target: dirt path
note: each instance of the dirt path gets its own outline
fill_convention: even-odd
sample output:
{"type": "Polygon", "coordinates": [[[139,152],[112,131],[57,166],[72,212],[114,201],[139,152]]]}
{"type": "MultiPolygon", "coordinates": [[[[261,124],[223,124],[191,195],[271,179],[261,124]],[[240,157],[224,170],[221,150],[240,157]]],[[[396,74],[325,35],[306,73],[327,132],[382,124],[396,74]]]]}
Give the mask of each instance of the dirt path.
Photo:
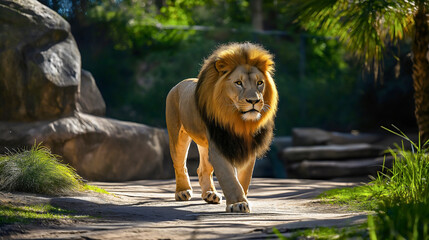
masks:
{"type": "Polygon", "coordinates": [[[326,189],[353,185],[357,183],[349,182],[321,181],[282,179],[253,179],[249,194],[252,210],[252,214],[231,214],[225,213],[225,202],[219,205],[207,204],[200,197],[201,192],[196,178],[192,178],[192,185],[194,189],[194,198],[188,202],[178,202],[174,200],[174,180],[146,180],[122,183],[110,183],[94,182],[90,184],[99,186],[116,195],[112,196],[96,194],[87,194],[80,196],[50,198],[26,194],[2,194],[3,201],[18,199],[23,202],[48,202],[55,206],[73,210],[81,214],[93,216],[79,220],[68,220],[19,226],[18,231],[15,225],[11,232],[6,227],[2,229],[4,235],[5,231],[9,231],[11,235],[2,237],[6,239],[10,238],[23,239],[259,239],[272,235],[272,230],[274,226],[283,232],[289,232],[295,229],[310,228],[317,226],[342,226],[362,222],[367,216],[363,213],[350,212],[341,208],[317,203],[313,198],[326,189]]]}

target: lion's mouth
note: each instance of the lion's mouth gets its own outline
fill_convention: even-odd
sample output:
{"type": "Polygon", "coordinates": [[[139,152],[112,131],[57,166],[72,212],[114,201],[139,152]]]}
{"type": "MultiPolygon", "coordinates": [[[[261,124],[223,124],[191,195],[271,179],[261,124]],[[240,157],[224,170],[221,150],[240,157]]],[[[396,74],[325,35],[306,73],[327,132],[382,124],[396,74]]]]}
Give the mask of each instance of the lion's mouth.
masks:
{"type": "Polygon", "coordinates": [[[259,111],[253,108],[247,111],[241,111],[242,115],[241,116],[243,120],[248,121],[256,121],[260,119],[261,117],[261,115],[259,111]]]}
{"type": "Polygon", "coordinates": [[[254,109],[251,109],[247,111],[241,111],[242,114],[250,113],[251,112],[255,112],[259,113],[259,111],[253,108],[254,109]]]}

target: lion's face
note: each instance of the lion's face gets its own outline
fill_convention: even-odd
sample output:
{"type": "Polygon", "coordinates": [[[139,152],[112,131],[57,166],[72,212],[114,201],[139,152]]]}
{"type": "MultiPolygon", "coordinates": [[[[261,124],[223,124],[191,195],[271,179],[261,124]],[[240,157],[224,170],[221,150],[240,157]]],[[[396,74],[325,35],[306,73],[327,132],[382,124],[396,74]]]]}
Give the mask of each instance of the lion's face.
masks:
{"type": "Polygon", "coordinates": [[[263,97],[265,86],[265,81],[263,73],[255,67],[247,65],[240,65],[230,74],[226,80],[226,94],[230,99],[243,120],[248,121],[258,121],[261,117],[261,112],[264,111],[264,101],[263,97]]]}

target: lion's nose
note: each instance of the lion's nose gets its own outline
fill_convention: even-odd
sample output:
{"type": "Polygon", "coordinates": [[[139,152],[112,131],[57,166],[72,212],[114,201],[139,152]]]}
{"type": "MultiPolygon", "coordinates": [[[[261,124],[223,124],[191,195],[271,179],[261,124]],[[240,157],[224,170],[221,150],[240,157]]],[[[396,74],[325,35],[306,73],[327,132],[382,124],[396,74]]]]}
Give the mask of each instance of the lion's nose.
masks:
{"type": "Polygon", "coordinates": [[[255,99],[257,100],[253,99],[246,99],[247,102],[254,105],[255,104],[261,101],[259,100],[261,99],[255,99]]]}

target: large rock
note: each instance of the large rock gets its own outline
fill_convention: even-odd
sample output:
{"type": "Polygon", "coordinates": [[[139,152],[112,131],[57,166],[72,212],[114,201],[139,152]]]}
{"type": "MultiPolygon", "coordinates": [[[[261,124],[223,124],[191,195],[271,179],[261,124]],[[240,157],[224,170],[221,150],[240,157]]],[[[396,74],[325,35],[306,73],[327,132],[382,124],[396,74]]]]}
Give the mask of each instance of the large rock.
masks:
{"type": "Polygon", "coordinates": [[[329,142],[330,138],[330,133],[321,129],[313,128],[295,128],[293,129],[292,130],[292,142],[294,146],[308,146],[321,145],[325,145],[329,142]]]}
{"type": "Polygon", "coordinates": [[[121,181],[141,179],[172,178],[174,174],[170,158],[166,131],[139,124],[108,119],[85,114],[105,115],[105,103],[90,73],[81,69],[81,60],[79,51],[70,30],[70,25],[59,15],[35,0],[0,0],[0,153],[23,147],[28,148],[37,142],[50,147],[53,152],[63,157],[64,161],[74,167],[81,176],[89,180],[110,181],[121,181]]]}
{"type": "Polygon", "coordinates": [[[0,0],[0,120],[13,121],[27,121],[53,119],[59,117],[71,115],[76,109],[81,73],[81,60],[79,51],[70,30],[70,25],[59,15],[37,1],[31,0],[0,0]]]}
{"type": "Polygon", "coordinates": [[[380,140],[382,136],[375,134],[365,133],[361,133],[357,132],[349,133],[331,132],[316,128],[293,128],[292,131],[292,138],[293,146],[306,146],[327,145],[331,144],[340,145],[345,144],[368,143],[374,143],[380,140]]]}
{"type": "Polygon", "coordinates": [[[287,148],[282,151],[281,156],[282,160],[288,164],[292,162],[307,160],[321,160],[325,159],[329,160],[336,159],[345,159],[362,158],[375,157],[379,156],[384,152],[384,148],[368,144],[362,143],[360,144],[336,145],[308,146],[306,147],[293,147],[287,148]]]}
{"type": "Polygon", "coordinates": [[[104,100],[99,90],[91,73],[87,71],[82,69],[81,82],[77,107],[77,110],[81,112],[88,113],[94,115],[100,116],[104,116],[106,107],[104,100]]]}
{"type": "Polygon", "coordinates": [[[81,176],[89,180],[106,181],[123,181],[141,179],[172,178],[174,174],[168,148],[168,138],[165,130],[149,127],[141,124],[126,122],[93,116],[76,112],[75,116],[71,116],[52,121],[41,121],[30,123],[22,123],[0,122],[0,150],[4,152],[8,149],[19,147],[29,147],[36,142],[50,147],[54,153],[61,155],[64,161],[74,167],[81,176]]]}
{"type": "Polygon", "coordinates": [[[294,178],[323,179],[342,178],[363,176],[366,177],[370,175],[372,176],[376,176],[378,171],[379,172],[384,169],[385,173],[387,168],[391,168],[393,163],[393,157],[389,156],[387,157],[383,157],[364,159],[358,159],[343,161],[336,161],[332,160],[328,161],[310,161],[306,160],[299,163],[292,164],[288,168],[289,171],[294,178]]]}

